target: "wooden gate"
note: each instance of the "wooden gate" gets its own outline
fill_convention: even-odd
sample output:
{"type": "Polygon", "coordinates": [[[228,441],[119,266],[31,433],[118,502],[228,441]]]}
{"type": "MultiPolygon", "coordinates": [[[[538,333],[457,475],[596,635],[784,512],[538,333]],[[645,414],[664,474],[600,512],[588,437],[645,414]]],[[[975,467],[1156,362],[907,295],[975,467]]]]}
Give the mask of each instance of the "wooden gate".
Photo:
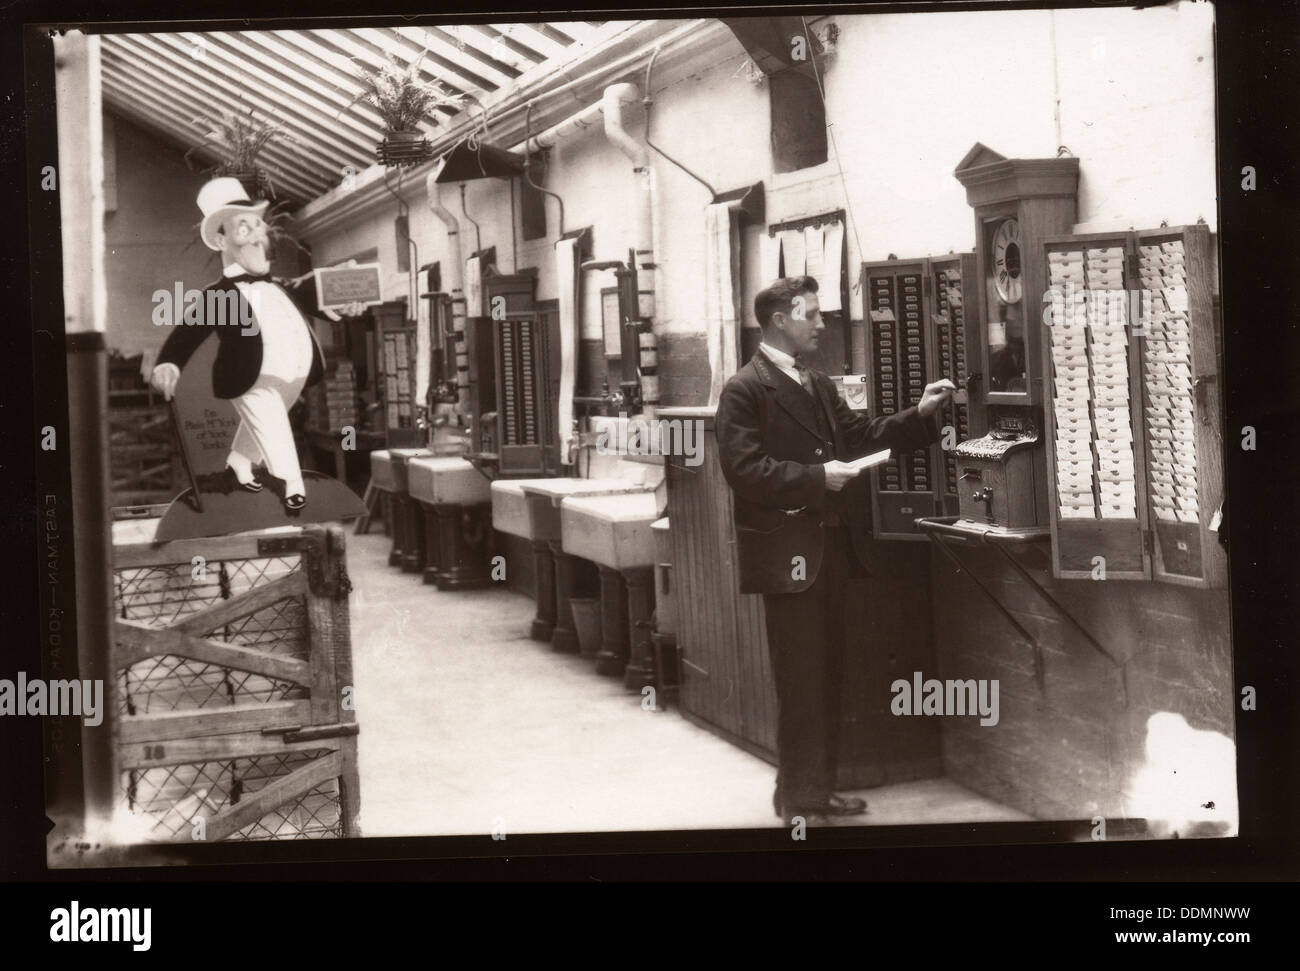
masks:
{"type": "Polygon", "coordinates": [[[344,531],[336,526],[290,527],[239,535],[156,544],[150,541],[154,519],[114,523],[115,634],[113,663],[117,680],[119,795],[135,840],[299,839],[356,836],[359,807],[351,666],[344,531]]]}

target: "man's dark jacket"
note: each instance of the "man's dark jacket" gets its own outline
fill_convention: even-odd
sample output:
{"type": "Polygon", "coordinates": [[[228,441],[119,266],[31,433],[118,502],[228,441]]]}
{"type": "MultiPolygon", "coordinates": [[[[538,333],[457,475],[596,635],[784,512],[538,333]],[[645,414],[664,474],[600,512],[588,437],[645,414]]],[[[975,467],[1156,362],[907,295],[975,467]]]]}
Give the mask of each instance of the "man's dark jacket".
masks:
{"type": "Polygon", "coordinates": [[[873,420],[845,405],[830,377],[809,368],[817,400],[759,351],[725,385],[717,407],[715,426],[722,471],[733,492],[740,593],[795,593],[809,588],[818,576],[823,554],[822,522],[833,513],[848,530],[854,555],[853,576],[865,575],[870,553],[868,473],[862,473],[837,493],[826,488],[823,464],[833,458],[845,462],[889,447],[896,456],[930,445],[940,437],[937,414],[924,419],[915,407],[873,420]],[[804,557],[803,579],[795,579],[795,556],[804,557]]]}
{"type": "MultiPolygon", "coordinates": [[[[263,352],[260,321],[256,326],[240,327],[242,321],[254,321],[255,317],[242,293],[232,280],[224,276],[205,287],[203,316],[212,304],[208,295],[213,292],[227,310],[225,323],[176,324],[162,346],[155,364],[171,363],[182,369],[203,341],[215,333],[219,344],[213,367],[213,393],[216,398],[229,399],[239,397],[251,388],[261,372],[263,352]]],[[[310,277],[302,284],[294,286],[278,281],[298,309],[311,340],[313,359],[305,387],[316,384],[324,374],[324,356],[310,325],[310,317],[317,314],[314,281],[310,277]]]]}

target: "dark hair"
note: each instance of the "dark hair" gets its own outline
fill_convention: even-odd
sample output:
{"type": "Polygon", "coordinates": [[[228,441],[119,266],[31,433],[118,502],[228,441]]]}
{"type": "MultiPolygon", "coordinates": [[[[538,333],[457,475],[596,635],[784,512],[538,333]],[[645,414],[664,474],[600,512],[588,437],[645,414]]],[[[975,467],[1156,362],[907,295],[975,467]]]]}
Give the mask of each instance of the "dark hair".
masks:
{"type": "Polygon", "coordinates": [[[818,292],[818,283],[813,277],[805,275],[797,276],[780,278],[756,295],[754,301],[754,312],[760,327],[766,329],[769,325],[773,314],[781,310],[788,314],[792,312],[794,297],[803,294],[818,292]]]}

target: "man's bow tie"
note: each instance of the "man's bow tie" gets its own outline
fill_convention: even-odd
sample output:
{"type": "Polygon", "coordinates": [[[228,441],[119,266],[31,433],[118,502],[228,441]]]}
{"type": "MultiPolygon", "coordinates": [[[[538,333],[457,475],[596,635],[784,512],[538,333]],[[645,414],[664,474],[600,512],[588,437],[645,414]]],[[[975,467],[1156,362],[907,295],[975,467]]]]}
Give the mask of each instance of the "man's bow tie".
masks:
{"type": "Polygon", "coordinates": [[[272,281],[270,273],[258,274],[253,274],[245,272],[232,275],[225,277],[228,282],[247,282],[272,281]]]}

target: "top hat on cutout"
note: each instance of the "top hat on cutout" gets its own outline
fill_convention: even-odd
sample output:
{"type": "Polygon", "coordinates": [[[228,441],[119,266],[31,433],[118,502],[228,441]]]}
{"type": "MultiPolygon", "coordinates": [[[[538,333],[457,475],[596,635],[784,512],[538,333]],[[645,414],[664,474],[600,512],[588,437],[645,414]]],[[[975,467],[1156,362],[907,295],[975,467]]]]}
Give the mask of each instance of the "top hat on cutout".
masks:
{"type": "Polygon", "coordinates": [[[215,236],[221,227],[221,220],[227,212],[236,211],[251,212],[261,216],[269,205],[269,201],[252,202],[239,180],[232,177],[218,177],[209,181],[200,189],[196,201],[203,215],[200,232],[203,242],[212,250],[222,249],[215,236]]]}

